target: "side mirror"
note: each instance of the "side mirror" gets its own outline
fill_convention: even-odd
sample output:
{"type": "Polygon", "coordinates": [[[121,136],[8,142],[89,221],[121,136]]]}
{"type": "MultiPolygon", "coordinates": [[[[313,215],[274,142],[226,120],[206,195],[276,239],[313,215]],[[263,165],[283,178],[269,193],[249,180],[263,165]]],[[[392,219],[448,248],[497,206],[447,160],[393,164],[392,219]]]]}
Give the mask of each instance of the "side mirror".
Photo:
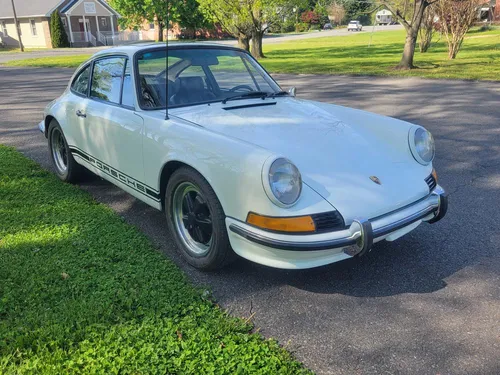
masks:
{"type": "Polygon", "coordinates": [[[293,87],[289,89],[288,92],[291,95],[289,96],[295,97],[296,95],[296,87],[293,87]]]}

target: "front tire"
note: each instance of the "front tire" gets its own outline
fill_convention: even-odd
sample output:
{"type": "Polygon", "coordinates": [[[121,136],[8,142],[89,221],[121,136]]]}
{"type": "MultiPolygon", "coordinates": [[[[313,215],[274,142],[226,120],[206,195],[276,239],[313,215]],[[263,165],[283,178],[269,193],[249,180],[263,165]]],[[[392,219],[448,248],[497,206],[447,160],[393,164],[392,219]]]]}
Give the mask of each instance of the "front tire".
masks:
{"type": "Polygon", "coordinates": [[[225,215],[221,205],[214,191],[205,179],[196,171],[187,167],[182,167],[175,172],[169,180],[165,194],[165,203],[167,223],[177,245],[183,256],[189,264],[198,269],[209,270],[219,269],[231,262],[235,256],[230,244],[225,224],[225,215]]]}
{"type": "Polygon", "coordinates": [[[50,157],[57,176],[63,181],[70,183],[78,182],[82,177],[84,171],[83,167],[76,162],[73,157],[63,133],[62,129],[56,120],[52,120],[49,125],[48,134],[48,141],[50,157]]]}

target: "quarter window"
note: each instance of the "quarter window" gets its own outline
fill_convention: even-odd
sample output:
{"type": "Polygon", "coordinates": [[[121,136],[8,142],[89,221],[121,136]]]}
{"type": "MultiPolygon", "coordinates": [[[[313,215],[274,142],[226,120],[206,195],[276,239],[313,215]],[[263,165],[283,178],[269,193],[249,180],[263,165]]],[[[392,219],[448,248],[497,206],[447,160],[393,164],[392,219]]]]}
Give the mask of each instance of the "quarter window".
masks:
{"type": "Polygon", "coordinates": [[[119,57],[114,57],[112,58],[108,58],[97,60],[94,64],[91,87],[91,97],[113,103],[118,104],[120,103],[120,98],[122,78],[126,59],[119,57]]]}
{"type": "Polygon", "coordinates": [[[89,79],[90,71],[90,65],[86,67],[77,75],[72,84],[71,89],[75,92],[82,95],[87,95],[89,79]]]}
{"type": "Polygon", "coordinates": [[[30,27],[32,36],[37,36],[37,32],[36,23],[34,19],[30,19],[30,27]]]}
{"type": "Polygon", "coordinates": [[[122,97],[121,104],[128,107],[134,107],[134,98],[135,94],[132,87],[132,82],[129,62],[127,60],[124,75],[122,93],[122,97]]]}

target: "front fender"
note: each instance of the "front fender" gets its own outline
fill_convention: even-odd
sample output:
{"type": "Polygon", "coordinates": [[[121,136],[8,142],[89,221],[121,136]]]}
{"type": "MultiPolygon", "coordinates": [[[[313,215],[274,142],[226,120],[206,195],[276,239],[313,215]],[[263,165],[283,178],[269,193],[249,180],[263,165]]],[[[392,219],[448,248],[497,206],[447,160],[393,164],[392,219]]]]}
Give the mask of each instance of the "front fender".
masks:
{"type": "Polygon", "coordinates": [[[330,211],[334,210],[332,206],[310,187],[304,184],[301,196],[296,204],[290,208],[282,208],[277,206],[269,200],[264,190],[262,180],[262,168],[266,160],[274,154],[257,146],[206,129],[180,119],[171,118],[168,122],[159,119],[152,122],[145,120],[146,125],[144,143],[144,159],[146,183],[152,186],[157,186],[157,190],[161,192],[161,172],[165,164],[174,161],[185,164],[196,170],[208,181],[219,199],[226,215],[244,221],[250,211],[269,216],[295,216],[330,211]]]}

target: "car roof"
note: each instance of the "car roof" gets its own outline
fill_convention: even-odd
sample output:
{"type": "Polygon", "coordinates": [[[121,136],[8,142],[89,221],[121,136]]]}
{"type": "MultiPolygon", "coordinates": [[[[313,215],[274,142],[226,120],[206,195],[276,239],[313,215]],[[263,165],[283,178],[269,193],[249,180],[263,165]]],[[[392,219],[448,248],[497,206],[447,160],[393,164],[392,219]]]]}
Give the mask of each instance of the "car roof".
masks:
{"type": "MultiPolygon", "coordinates": [[[[94,54],[93,57],[97,57],[112,54],[126,54],[132,56],[137,52],[145,50],[157,49],[161,50],[166,48],[166,42],[148,42],[146,43],[139,43],[131,44],[120,46],[104,49],[94,54]]],[[[169,41],[168,45],[169,49],[184,48],[216,48],[225,49],[242,50],[236,47],[221,44],[213,43],[199,43],[187,42],[189,43],[181,42],[171,42],[169,41]]]]}

